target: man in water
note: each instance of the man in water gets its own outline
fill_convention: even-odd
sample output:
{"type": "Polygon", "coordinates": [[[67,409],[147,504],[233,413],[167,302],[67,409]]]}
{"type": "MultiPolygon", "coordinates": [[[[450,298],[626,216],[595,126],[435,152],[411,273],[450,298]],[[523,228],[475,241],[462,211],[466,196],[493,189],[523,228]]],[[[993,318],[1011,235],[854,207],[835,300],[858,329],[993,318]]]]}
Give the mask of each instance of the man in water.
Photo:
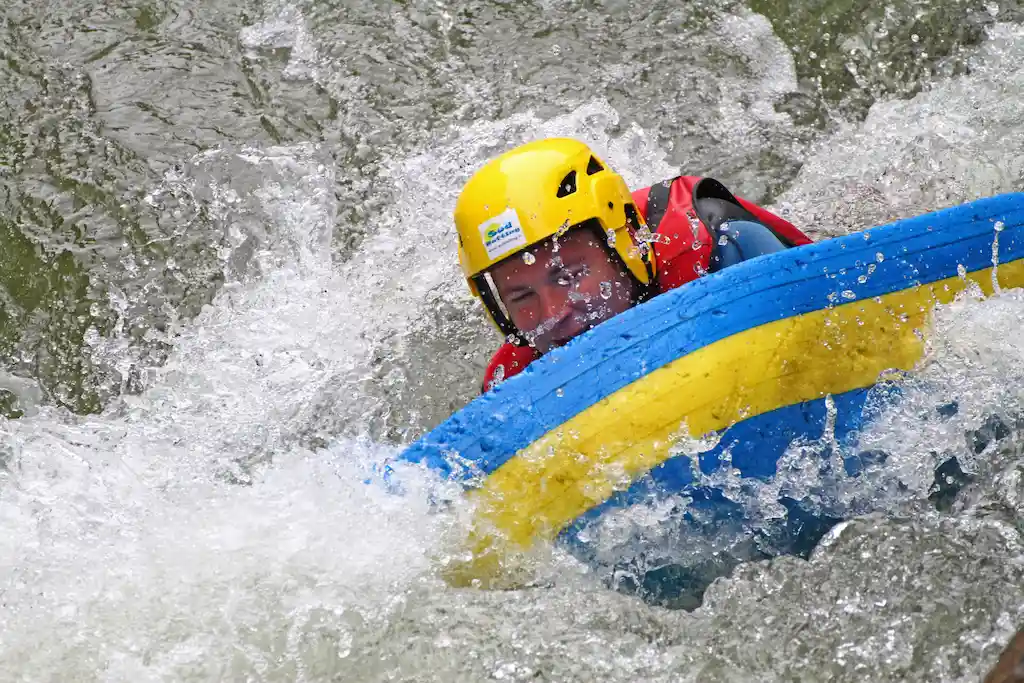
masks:
{"type": "Polygon", "coordinates": [[[646,299],[746,259],[812,241],[789,222],[735,196],[715,179],[679,176],[631,193],[624,180],[582,143],[572,139],[548,139],[522,145],[490,161],[467,182],[458,199],[454,215],[459,241],[460,261],[472,292],[482,300],[491,319],[507,338],[488,365],[483,390],[523,370],[533,360],[646,299]]]}

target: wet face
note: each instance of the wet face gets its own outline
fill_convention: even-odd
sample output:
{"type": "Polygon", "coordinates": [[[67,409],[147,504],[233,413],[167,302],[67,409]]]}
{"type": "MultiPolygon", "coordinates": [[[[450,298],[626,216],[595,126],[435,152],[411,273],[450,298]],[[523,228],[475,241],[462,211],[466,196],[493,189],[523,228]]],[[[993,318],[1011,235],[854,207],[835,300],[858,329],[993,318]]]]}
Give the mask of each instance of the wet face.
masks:
{"type": "Polygon", "coordinates": [[[513,323],[541,354],[565,344],[573,338],[634,305],[638,286],[619,259],[612,257],[593,230],[575,229],[558,238],[533,247],[498,264],[491,269],[490,274],[513,323]]]}

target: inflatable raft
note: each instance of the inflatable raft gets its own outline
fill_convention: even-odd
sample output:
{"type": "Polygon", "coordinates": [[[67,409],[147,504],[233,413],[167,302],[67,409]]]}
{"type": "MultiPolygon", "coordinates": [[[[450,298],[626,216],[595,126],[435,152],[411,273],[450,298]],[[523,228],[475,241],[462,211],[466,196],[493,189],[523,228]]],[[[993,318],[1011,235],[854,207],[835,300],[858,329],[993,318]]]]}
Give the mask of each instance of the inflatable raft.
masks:
{"type": "MultiPolygon", "coordinates": [[[[730,530],[731,537],[760,534],[729,491],[707,485],[708,475],[728,466],[735,476],[766,481],[778,476],[777,463],[792,445],[826,438],[854,452],[857,432],[884,402],[868,400],[902,372],[912,370],[922,355],[932,309],[975,283],[984,293],[1024,285],[1024,195],[1011,193],[744,262],[652,299],[581,336],[474,401],[401,453],[400,460],[421,463],[463,483],[475,504],[470,560],[449,570],[454,581],[487,585],[510,571],[516,558],[537,544],[560,540],[589,562],[600,556],[587,529],[636,503],[661,498],[683,501],[681,514],[667,516],[689,534],[719,534],[724,519],[744,519],[730,530]],[[694,451],[695,437],[708,446],[694,451]]],[[[782,521],[790,536],[774,552],[798,552],[800,544],[814,543],[834,521],[801,516],[798,501],[784,500],[791,517],[782,521]]]]}

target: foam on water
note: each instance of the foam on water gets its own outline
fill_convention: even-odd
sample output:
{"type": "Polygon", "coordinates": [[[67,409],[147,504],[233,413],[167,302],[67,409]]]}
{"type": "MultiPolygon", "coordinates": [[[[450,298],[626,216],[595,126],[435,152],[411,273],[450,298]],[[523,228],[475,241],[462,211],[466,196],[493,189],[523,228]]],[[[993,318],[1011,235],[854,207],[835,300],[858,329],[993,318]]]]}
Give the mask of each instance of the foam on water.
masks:
{"type": "Polygon", "coordinates": [[[989,38],[968,62],[971,74],[932,83],[927,90],[908,100],[890,100],[874,105],[864,123],[848,124],[834,136],[822,140],[811,153],[794,183],[777,203],[785,216],[824,235],[844,234],[868,224],[878,224],[1004,192],[1019,191],[1024,183],[1024,168],[1019,131],[1024,123],[1017,96],[1024,82],[1024,46],[1020,24],[997,24],[987,30],[989,38]]]}
{"type": "MultiPolygon", "coordinates": [[[[1024,351],[1018,340],[1024,300],[1013,291],[981,304],[967,299],[940,310],[930,352],[900,405],[863,438],[891,455],[884,466],[836,483],[820,499],[831,510],[887,513],[863,516],[837,530],[808,562],[790,558],[745,564],[710,587],[704,607],[691,614],[654,608],[609,590],[587,569],[556,552],[529,589],[491,592],[448,589],[433,573],[453,520],[433,507],[439,482],[406,476],[407,496],[393,496],[363,481],[380,461],[475,393],[481,363],[494,339],[461,281],[447,223],[456,188],[477,163],[519,140],[561,133],[587,138],[637,186],[672,174],[666,153],[648,130],[620,122],[616,107],[594,100],[563,116],[517,115],[453,130],[427,147],[384,164],[372,180],[392,201],[368,223],[367,238],[332,261],[331,226],[338,226],[330,153],[314,145],[224,149],[187,159],[150,193],[156,203],[170,194],[215,213],[217,268],[226,285],[193,320],[174,320],[155,336],[169,349],[164,363],[147,363],[119,336],[92,339],[93,353],[123,374],[138,374],[138,388],[89,418],[32,402],[34,415],[0,423],[0,594],[6,610],[0,632],[0,680],[540,680],[977,680],[1024,616],[1023,492],[1017,435],[975,450],[964,437],[994,411],[1009,418],[1019,410],[1024,351]],[[930,483],[924,468],[951,452],[975,480],[947,515],[924,503],[930,483]],[[959,412],[941,419],[931,412],[952,394],[959,412]]],[[[1012,95],[1022,86],[1019,28],[995,28],[969,76],[938,84],[911,101],[878,104],[865,124],[842,131],[812,154],[783,207],[825,234],[1019,185],[1019,150],[1005,135],[1022,127],[1012,95]],[[917,122],[941,109],[958,125],[917,122]]],[[[242,38],[248,47],[295,39],[299,18],[242,38]]],[[[760,51],[772,41],[760,19],[741,14],[736,20],[760,51]]],[[[757,64],[768,93],[785,91],[790,73],[757,64]]],[[[623,526],[657,531],[666,511],[638,511],[623,526]]],[[[128,330],[134,301],[112,301],[128,330]]]]}
{"type": "Polygon", "coordinates": [[[2,557],[5,612],[2,675],[4,679],[219,680],[256,675],[278,680],[314,680],[330,670],[387,624],[389,612],[401,609],[404,593],[419,582],[430,582],[428,548],[437,534],[435,519],[413,496],[400,499],[361,483],[360,460],[380,457],[379,450],[366,443],[340,443],[328,452],[278,451],[275,466],[244,487],[217,481],[208,470],[176,471],[174,481],[157,486],[146,459],[191,459],[187,448],[170,438],[158,439],[97,421],[84,424],[10,430],[4,435],[9,464],[0,511],[5,530],[2,557]]]}
{"type": "MultiPolygon", "coordinates": [[[[109,680],[215,680],[255,674],[281,680],[313,680],[334,667],[401,606],[401,594],[418,581],[430,581],[428,553],[442,517],[427,514],[426,498],[413,491],[402,499],[363,483],[373,465],[394,451],[365,440],[340,439],[316,454],[300,445],[309,405],[328,380],[360,370],[367,347],[353,332],[372,319],[372,306],[352,280],[331,269],[328,240],[334,199],[324,189],[331,179],[314,148],[302,147],[207,154],[192,163],[207,172],[227,162],[259,166],[262,183],[245,196],[270,218],[263,233],[237,234],[239,223],[226,220],[225,260],[232,279],[195,320],[167,332],[173,351],[164,365],[150,369],[149,388],[137,396],[124,396],[100,416],[76,417],[52,408],[40,408],[32,417],[3,423],[0,520],[5,530],[0,557],[5,613],[0,670],[5,678],[101,678],[109,680]]],[[[226,211],[241,201],[230,187],[206,185],[226,211]]],[[[116,354],[120,347],[97,345],[97,353],[116,354]]]]}

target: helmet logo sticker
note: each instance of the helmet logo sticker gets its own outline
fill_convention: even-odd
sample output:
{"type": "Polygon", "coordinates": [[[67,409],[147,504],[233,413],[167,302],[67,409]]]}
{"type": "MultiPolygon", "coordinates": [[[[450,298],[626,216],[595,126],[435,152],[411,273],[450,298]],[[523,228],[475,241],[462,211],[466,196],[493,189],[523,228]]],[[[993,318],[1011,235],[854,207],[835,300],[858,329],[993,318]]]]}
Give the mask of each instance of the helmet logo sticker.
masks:
{"type": "Polygon", "coordinates": [[[488,258],[493,260],[509,252],[518,247],[525,246],[527,241],[515,209],[510,208],[502,213],[482,223],[478,227],[488,258]]]}

